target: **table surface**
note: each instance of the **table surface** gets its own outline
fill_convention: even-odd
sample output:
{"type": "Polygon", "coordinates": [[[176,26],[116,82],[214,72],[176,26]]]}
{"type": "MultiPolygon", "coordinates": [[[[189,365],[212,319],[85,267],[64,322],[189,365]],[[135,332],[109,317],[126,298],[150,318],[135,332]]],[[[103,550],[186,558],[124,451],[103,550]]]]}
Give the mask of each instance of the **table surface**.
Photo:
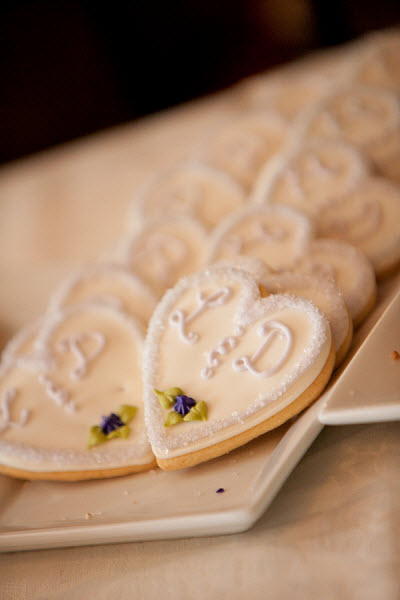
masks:
{"type": "MultiPolygon", "coordinates": [[[[133,543],[6,554],[0,557],[0,598],[15,599],[140,599],[220,598],[229,593],[230,598],[326,599],[398,599],[400,595],[400,476],[400,423],[382,423],[369,425],[326,428],[293,472],[269,509],[250,531],[236,535],[166,541],[133,543]]],[[[0,220],[2,224],[0,263],[2,290],[0,297],[0,325],[6,339],[21,326],[43,313],[50,293],[62,278],[78,267],[102,254],[122,233],[128,205],[133,191],[159,169],[169,167],[191,155],[193,139],[199,139],[225,116],[229,106],[229,97],[221,94],[96,135],[0,168],[0,220]]]]}

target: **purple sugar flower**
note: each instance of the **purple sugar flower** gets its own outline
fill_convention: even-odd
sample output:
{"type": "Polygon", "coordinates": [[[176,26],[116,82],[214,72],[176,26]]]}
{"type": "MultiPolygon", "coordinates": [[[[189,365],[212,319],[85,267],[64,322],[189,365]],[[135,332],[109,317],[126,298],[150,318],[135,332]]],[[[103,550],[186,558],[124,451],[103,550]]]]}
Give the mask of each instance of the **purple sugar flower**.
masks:
{"type": "Polygon", "coordinates": [[[175,411],[183,416],[184,416],[189,413],[191,408],[196,405],[196,404],[195,400],[185,395],[180,395],[175,397],[175,401],[174,408],[175,411]]]}
{"type": "Polygon", "coordinates": [[[120,428],[124,426],[124,424],[120,417],[116,413],[112,413],[108,416],[102,416],[101,423],[101,428],[102,432],[106,435],[115,430],[120,428]]]}

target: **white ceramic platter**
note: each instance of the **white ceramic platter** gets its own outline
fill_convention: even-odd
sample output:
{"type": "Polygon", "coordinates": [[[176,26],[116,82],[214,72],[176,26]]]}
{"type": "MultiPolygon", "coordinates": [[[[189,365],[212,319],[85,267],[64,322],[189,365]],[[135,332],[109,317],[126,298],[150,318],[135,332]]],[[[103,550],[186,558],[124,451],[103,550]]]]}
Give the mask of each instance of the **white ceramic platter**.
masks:
{"type": "MultiPolygon", "coordinates": [[[[324,395],[316,404],[293,422],[274,431],[225,456],[185,471],[167,472],[156,470],[112,480],[70,483],[32,482],[14,480],[3,475],[0,479],[0,551],[9,551],[195,536],[225,534],[243,531],[251,527],[267,508],[289,474],[323,427],[318,417],[324,402],[324,395]],[[224,493],[215,493],[220,488],[224,488],[224,493]]],[[[353,346],[352,357],[383,313],[398,289],[400,280],[399,275],[381,285],[377,307],[356,335],[353,346]]]]}

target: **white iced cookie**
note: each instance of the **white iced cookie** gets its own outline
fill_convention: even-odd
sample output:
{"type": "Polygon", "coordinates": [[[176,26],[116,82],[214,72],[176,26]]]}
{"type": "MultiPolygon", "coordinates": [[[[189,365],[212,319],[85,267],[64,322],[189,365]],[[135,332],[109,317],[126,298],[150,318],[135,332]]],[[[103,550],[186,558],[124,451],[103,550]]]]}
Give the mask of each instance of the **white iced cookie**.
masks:
{"type": "Polygon", "coordinates": [[[229,217],[216,228],[210,239],[207,261],[211,264],[223,259],[234,259],[238,254],[262,259],[273,270],[287,269],[293,267],[300,258],[307,252],[313,233],[311,222],[306,216],[288,207],[279,205],[269,206],[261,206],[253,205],[229,217]]]}
{"type": "Polygon", "coordinates": [[[334,352],[329,326],[319,310],[307,300],[279,295],[261,298],[257,283],[246,274],[234,269],[210,269],[183,279],[175,287],[167,292],[152,317],[145,345],[143,372],[146,422],[150,441],[160,467],[169,471],[191,466],[230,451],[291,418],[312,402],[322,390],[330,376],[334,361],[334,352]]]}
{"type": "Polygon", "coordinates": [[[275,113],[260,111],[246,111],[239,114],[237,118],[231,121],[215,133],[207,142],[204,149],[204,159],[210,164],[229,174],[245,188],[250,189],[257,177],[262,167],[275,156],[284,150],[292,141],[292,129],[281,116],[275,113]]]}
{"type": "Polygon", "coordinates": [[[344,360],[352,341],[353,324],[348,310],[341,294],[337,287],[330,281],[320,276],[297,273],[286,272],[266,276],[261,283],[263,295],[272,294],[289,294],[306,298],[312,301],[326,317],[331,328],[332,336],[335,345],[336,355],[335,368],[344,360]]]}
{"type": "Polygon", "coordinates": [[[400,149],[400,100],[394,93],[386,89],[355,85],[342,90],[324,100],[307,119],[307,124],[304,129],[305,139],[317,140],[322,139],[343,139],[357,146],[373,163],[382,174],[395,180],[400,179],[400,170],[398,158],[400,149]]]}
{"type": "Polygon", "coordinates": [[[400,31],[390,31],[388,32],[374,34],[368,37],[366,41],[360,57],[359,63],[356,70],[355,79],[358,83],[391,89],[396,92],[400,91],[400,31]]]}
{"type": "Polygon", "coordinates": [[[360,250],[345,242],[328,239],[317,239],[312,242],[308,251],[302,260],[297,263],[296,268],[297,272],[320,276],[332,281],[340,290],[355,326],[359,324],[367,315],[374,305],[376,296],[376,284],[374,271],[371,263],[360,250]]]}
{"type": "Polygon", "coordinates": [[[245,272],[255,279],[258,283],[262,281],[274,271],[271,268],[267,266],[265,262],[258,258],[239,254],[229,259],[223,259],[213,264],[210,268],[215,268],[219,269],[223,267],[226,268],[233,268],[245,272]]]}
{"type": "Polygon", "coordinates": [[[117,254],[117,259],[124,265],[148,284],[158,296],[162,295],[166,289],[173,286],[180,277],[198,270],[204,264],[207,235],[203,227],[193,219],[183,217],[171,219],[160,219],[146,223],[140,230],[128,236],[121,241],[117,254]]]}
{"type": "Polygon", "coordinates": [[[41,326],[36,346],[44,361],[36,366],[3,361],[0,376],[0,472],[19,477],[33,479],[76,480],[109,477],[150,468],[155,463],[145,432],[141,375],[142,337],[140,329],[132,319],[110,307],[89,304],[70,308],[47,317],[41,326]]]}
{"type": "Polygon", "coordinates": [[[290,70],[276,75],[268,74],[254,77],[244,82],[242,92],[242,99],[245,105],[253,109],[268,109],[274,111],[288,121],[292,122],[306,109],[312,104],[318,101],[328,93],[332,84],[331,80],[323,75],[290,70]]]}
{"type": "Polygon", "coordinates": [[[253,193],[253,200],[258,203],[267,204],[284,203],[303,212],[311,217],[315,217],[328,206],[354,189],[370,172],[369,165],[357,148],[341,140],[326,140],[309,144],[301,144],[289,155],[278,159],[263,170],[258,180],[253,193]]]}
{"type": "Polygon", "coordinates": [[[389,181],[378,177],[370,177],[363,180],[352,192],[343,197],[341,201],[325,208],[317,217],[317,225],[319,234],[324,237],[338,238],[351,243],[361,249],[371,261],[378,276],[382,276],[391,272],[400,262],[400,188],[389,181]]]}
{"type": "Polygon", "coordinates": [[[208,229],[214,228],[225,216],[242,207],[245,201],[245,193],[241,186],[227,174],[205,164],[193,162],[185,163],[152,181],[145,187],[137,193],[132,202],[131,219],[132,229],[137,228],[138,224],[154,219],[177,216],[185,216],[195,219],[208,229]]]}
{"type": "Polygon", "coordinates": [[[73,275],[61,283],[52,296],[49,305],[49,311],[57,310],[63,307],[84,303],[90,301],[114,307],[138,319],[145,327],[157,303],[156,297],[149,286],[128,270],[118,265],[108,264],[92,264],[73,275]]]}

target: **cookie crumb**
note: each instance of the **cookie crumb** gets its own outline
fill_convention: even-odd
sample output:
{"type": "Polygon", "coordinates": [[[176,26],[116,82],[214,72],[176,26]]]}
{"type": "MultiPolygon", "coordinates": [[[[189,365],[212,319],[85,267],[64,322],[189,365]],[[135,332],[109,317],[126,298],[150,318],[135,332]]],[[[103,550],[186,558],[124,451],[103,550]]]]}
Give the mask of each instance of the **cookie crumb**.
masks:
{"type": "Polygon", "coordinates": [[[93,514],[89,513],[86,513],[85,517],[87,521],[88,520],[89,520],[93,518],[93,514]]]}
{"type": "Polygon", "coordinates": [[[226,492],[225,491],[225,489],[224,488],[220,488],[216,490],[217,495],[218,494],[226,492]]]}
{"type": "Polygon", "coordinates": [[[394,350],[391,355],[391,358],[396,361],[399,360],[400,360],[400,353],[396,350],[394,350]]]}

